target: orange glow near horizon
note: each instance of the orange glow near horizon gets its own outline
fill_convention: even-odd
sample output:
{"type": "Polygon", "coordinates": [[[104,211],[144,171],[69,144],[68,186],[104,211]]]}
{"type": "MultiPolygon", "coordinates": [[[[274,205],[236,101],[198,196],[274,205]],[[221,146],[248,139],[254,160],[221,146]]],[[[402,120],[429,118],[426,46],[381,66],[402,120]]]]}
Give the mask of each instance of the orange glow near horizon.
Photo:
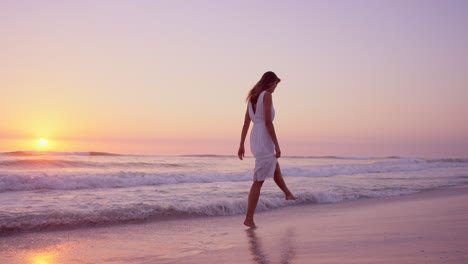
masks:
{"type": "Polygon", "coordinates": [[[466,31],[466,3],[451,1],[440,1],[429,4],[412,3],[403,8],[391,1],[348,3],[324,1],[279,1],[266,7],[260,2],[233,2],[213,1],[205,6],[193,1],[185,1],[182,7],[178,1],[124,1],[111,4],[107,1],[68,1],[50,0],[46,6],[38,1],[0,1],[0,14],[10,25],[1,29],[8,40],[0,51],[2,60],[0,84],[0,152],[37,150],[42,151],[93,151],[148,154],[236,154],[246,106],[244,97],[265,71],[273,70],[282,80],[273,95],[276,112],[275,129],[284,155],[449,156],[468,156],[467,88],[466,68],[468,64],[464,54],[468,54],[468,34],[459,34],[466,31]],[[46,139],[46,144],[38,143],[39,138],[46,139]]]}

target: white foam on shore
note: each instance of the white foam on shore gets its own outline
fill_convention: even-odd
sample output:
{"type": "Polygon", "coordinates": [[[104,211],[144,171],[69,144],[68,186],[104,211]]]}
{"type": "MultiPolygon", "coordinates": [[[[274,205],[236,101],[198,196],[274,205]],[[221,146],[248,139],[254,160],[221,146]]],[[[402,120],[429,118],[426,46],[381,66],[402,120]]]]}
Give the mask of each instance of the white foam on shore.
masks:
{"type": "MultiPolygon", "coordinates": [[[[69,212],[62,210],[50,210],[43,212],[32,212],[18,216],[16,214],[4,215],[0,218],[0,234],[13,231],[40,230],[94,225],[98,224],[121,223],[133,221],[152,220],[163,220],[172,217],[181,218],[195,216],[223,216],[245,214],[247,205],[245,197],[232,199],[224,198],[191,204],[176,203],[168,206],[163,206],[156,204],[151,204],[139,203],[116,206],[109,208],[98,210],[93,210],[86,212],[69,212]]],[[[341,195],[337,193],[319,191],[297,192],[298,199],[294,201],[286,201],[282,195],[278,195],[274,197],[267,197],[263,196],[259,201],[256,211],[263,211],[278,208],[303,204],[328,203],[334,203],[349,200],[360,199],[359,195],[351,196],[341,195]]],[[[399,194],[394,192],[394,196],[399,194]]]]}

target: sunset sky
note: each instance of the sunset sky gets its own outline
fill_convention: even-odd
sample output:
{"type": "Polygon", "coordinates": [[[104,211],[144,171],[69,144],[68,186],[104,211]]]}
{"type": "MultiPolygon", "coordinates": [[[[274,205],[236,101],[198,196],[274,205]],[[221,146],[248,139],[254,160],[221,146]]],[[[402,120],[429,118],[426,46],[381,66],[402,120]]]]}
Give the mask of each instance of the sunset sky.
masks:
{"type": "Polygon", "coordinates": [[[5,0],[0,2],[0,90],[0,152],[23,150],[82,151],[153,154],[236,154],[246,105],[244,97],[265,71],[274,71],[282,80],[273,96],[276,113],[275,125],[283,155],[316,155],[468,157],[468,0],[422,1],[379,0],[359,1],[194,1],[116,1],[37,1],[5,0]],[[39,138],[47,139],[47,144],[39,145],[39,138]]]}

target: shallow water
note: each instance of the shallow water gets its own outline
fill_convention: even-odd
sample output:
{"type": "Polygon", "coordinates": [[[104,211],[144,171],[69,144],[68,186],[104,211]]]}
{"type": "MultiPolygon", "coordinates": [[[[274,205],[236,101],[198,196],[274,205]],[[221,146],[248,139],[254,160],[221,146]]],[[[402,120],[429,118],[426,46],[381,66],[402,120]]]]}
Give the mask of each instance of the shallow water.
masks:
{"type": "MultiPolygon", "coordinates": [[[[198,155],[176,156],[146,155],[116,155],[108,153],[75,152],[71,153],[49,153],[43,156],[37,156],[33,153],[0,153],[0,234],[20,230],[35,230],[74,227],[83,225],[124,222],[150,219],[154,220],[197,215],[213,216],[243,214],[246,209],[246,199],[252,179],[254,160],[247,156],[243,162],[234,156],[198,155]]],[[[307,203],[332,203],[363,198],[405,195],[425,190],[464,186],[468,185],[468,159],[427,159],[411,157],[328,157],[283,157],[279,160],[286,183],[299,199],[295,201],[287,201],[272,179],[267,180],[263,187],[258,207],[259,211],[307,203]]]]}

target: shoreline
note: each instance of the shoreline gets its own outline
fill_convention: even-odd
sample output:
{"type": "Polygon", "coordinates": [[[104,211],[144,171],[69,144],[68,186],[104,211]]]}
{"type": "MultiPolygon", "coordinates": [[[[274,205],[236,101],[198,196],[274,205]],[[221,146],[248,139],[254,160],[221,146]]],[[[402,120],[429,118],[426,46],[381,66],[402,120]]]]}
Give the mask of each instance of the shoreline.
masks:
{"type": "MultiPolygon", "coordinates": [[[[73,226],[69,224],[38,227],[34,227],[30,229],[20,229],[2,230],[0,233],[0,238],[35,233],[59,232],[64,231],[84,230],[96,228],[116,227],[128,225],[151,224],[156,224],[156,223],[169,221],[198,220],[206,218],[233,217],[243,216],[245,214],[227,215],[202,215],[195,213],[190,214],[188,213],[182,216],[177,214],[171,215],[157,215],[151,218],[141,219],[132,219],[119,221],[99,222],[91,222],[84,224],[80,224],[73,226]]],[[[453,187],[448,187],[436,189],[431,189],[421,190],[415,193],[406,194],[395,196],[373,197],[362,197],[357,199],[345,200],[337,202],[318,202],[310,203],[305,201],[301,203],[288,206],[271,208],[266,211],[259,211],[257,207],[256,215],[264,214],[278,210],[286,210],[289,208],[310,207],[324,205],[329,205],[353,202],[364,201],[376,199],[377,200],[382,199],[397,198],[407,196],[420,195],[427,192],[433,192],[463,188],[468,188],[463,186],[457,186],[453,187]]]]}
{"type": "Polygon", "coordinates": [[[278,263],[282,262],[307,263],[438,263],[465,263],[468,259],[468,231],[466,227],[468,220],[468,187],[456,187],[421,192],[402,196],[360,199],[335,203],[326,203],[288,207],[256,213],[255,220],[259,228],[252,230],[242,226],[244,215],[208,217],[195,217],[165,221],[155,221],[61,230],[21,233],[0,237],[0,262],[13,264],[37,262],[46,259],[45,263],[209,263],[278,263]]]}

